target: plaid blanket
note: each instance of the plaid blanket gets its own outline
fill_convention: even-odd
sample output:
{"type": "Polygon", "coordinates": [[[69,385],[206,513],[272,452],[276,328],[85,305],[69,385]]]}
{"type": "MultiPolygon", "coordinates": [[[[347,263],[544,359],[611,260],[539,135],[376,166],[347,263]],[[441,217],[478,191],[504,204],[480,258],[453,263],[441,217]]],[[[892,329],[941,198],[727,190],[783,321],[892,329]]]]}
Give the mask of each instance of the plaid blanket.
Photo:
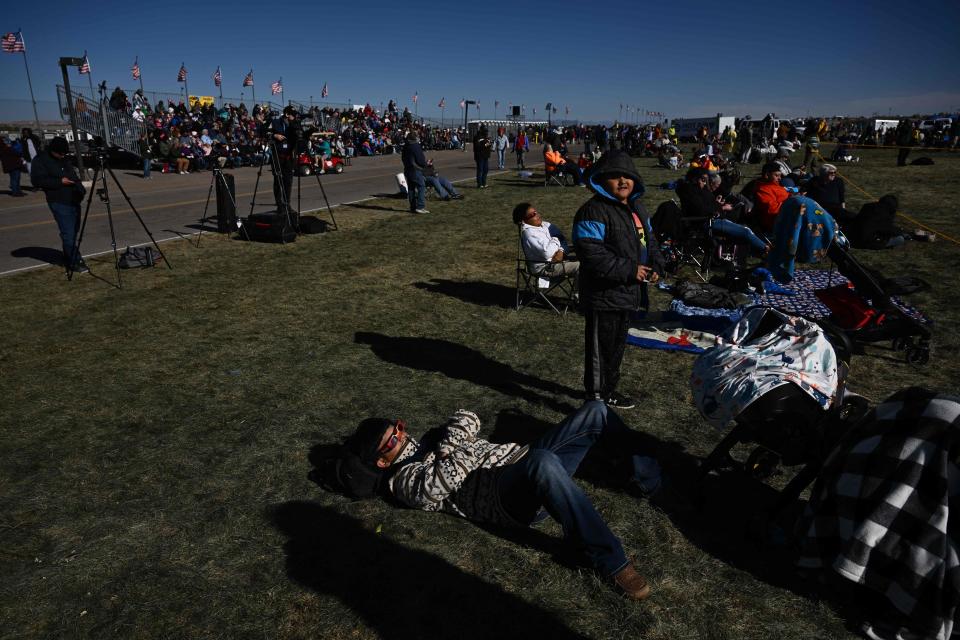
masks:
{"type": "Polygon", "coordinates": [[[941,396],[923,389],[914,388],[895,393],[857,425],[830,455],[811,494],[811,499],[797,527],[800,554],[798,565],[804,568],[831,568],[841,576],[879,593],[910,622],[899,622],[901,636],[949,640],[960,599],[960,560],[950,521],[950,481],[958,482],[953,461],[960,438],[960,397],[941,396]]]}

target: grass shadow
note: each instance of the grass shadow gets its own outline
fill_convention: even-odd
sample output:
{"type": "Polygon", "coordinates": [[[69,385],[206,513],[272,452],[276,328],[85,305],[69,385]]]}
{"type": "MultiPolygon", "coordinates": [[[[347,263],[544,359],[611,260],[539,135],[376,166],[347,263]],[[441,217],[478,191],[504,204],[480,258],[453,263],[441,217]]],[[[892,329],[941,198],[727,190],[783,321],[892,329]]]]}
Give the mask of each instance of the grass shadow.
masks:
{"type": "Polygon", "coordinates": [[[566,386],[518,371],[510,366],[487,357],[473,349],[447,340],[412,337],[395,337],[369,332],[356,332],[354,341],[358,344],[367,344],[380,359],[407,368],[441,373],[451,378],[463,380],[512,396],[549,407],[562,413],[571,413],[575,410],[570,404],[556,400],[551,395],[564,395],[577,398],[580,394],[566,386]]]}
{"type": "Polygon", "coordinates": [[[583,638],[556,619],[554,614],[504,591],[501,587],[478,578],[429,553],[409,548],[371,530],[364,522],[312,502],[293,501],[280,504],[272,513],[274,526],[289,538],[285,546],[287,575],[294,581],[315,592],[333,596],[357,613],[378,637],[390,639],[457,637],[483,639],[499,637],[583,638]]]}
{"type": "Polygon", "coordinates": [[[501,184],[505,186],[535,188],[543,188],[544,186],[543,181],[533,178],[525,180],[521,179],[506,179],[502,178],[497,180],[498,184],[501,184]]]}
{"type": "Polygon", "coordinates": [[[469,303],[481,306],[491,306],[511,310],[515,308],[516,289],[498,284],[480,281],[458,281],[434,278],[427,282],[417,282],[412,285],[423,290],[456,298],[469,303]]]}
{"type": "Polygon", "coordinates": [[[377,205],[373,205],[361,203],[354,203],[349,205],[344,205],[353,208],[371,210],[384,211],[396,213],[409,213],[408,209],[404,208],[399,209],[392,207],[388,207],[377,205]]]}

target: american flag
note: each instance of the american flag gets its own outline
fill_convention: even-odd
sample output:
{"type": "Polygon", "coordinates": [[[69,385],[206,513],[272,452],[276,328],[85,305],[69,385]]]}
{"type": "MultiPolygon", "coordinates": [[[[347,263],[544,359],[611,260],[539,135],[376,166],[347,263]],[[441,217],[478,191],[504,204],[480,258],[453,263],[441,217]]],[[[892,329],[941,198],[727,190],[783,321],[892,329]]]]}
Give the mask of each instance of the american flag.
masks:
{"type": "Polygon", "coordinates": [[[445,97],[442,97],[441,100],[438,105],[439,108],[444,109],[445,107],[445,97]]]}
{"type": "Polygon", "coordinates": [[[418,92],[415,92],[415,93],[412,98],[413,103],[418,103],[418,92]]]}
{"type": "Polygon", "coordinates": [[[252,69],[245,77],[243,81],[242,86],[246,87],[247,86],[254,86],[254,81],[252,69]]]}
{"type": "Polygon", "coordinates": [[[222,82],[222,77],[221,73],[220,66],[218,66],[213,76],[213,81],[214,79],[215,86],[220,87],[222,82]]]}
{"type": "Polygon", "coordinates": [[[86,51],[84,54],[83,62],[79,69],[79,74],[90,74],[91,70],[86,51]]]}
{"type": "Polygon", "coordinates": [[[324,83],[324,84],[321,91],[321,98],[325,98],[329,95],[327,83],[324,83]]]}
{"type": "Polygon", "coordinates": [[[499,101],[495,100],[495,109],[499,107],[499,101]]]}
{"type": "Polygon", "coordinates": [[[25,53],[25,45],[22,33],[18,31],[15,33],[11,32],[4,35],[2,39],[2,51],[10,53],[25,53]]]}
{"type": "Polygon", "coordinates": [[[565,107],[565,114],[568,115],[569,115],[570,111],[570,109],[568,105],[566,106],[565,107]]]}
{"type": "Polygon", "coordinates": [[[536,109],[537,108],[533,107],[532,112],[533,115],[536,115],[536,109]]]}
{"type": "Polygon", "coordinates": [[[135,60],[134,64],[131,69],[133,79],[140,79],[141,75],[140,66],[139,68],[138,59],[135,60]]]}
{"type": "Polygon", "coordinates": [[[187,75],[187,71],[183,63],[182,64],[177,76],[177,82],[185,82],[187,75]]]}
{"type": "Polygon", "coordinates": [[[280,94],[283,90],[282,83],[282,77],[281,79],[271,84],[272,95],[280,94]]]}
{"type": "Polygon", "coordinates": [[[462,99],[459,104],[460,108],[462,109],[466,107],[465,99],[462,99]]]}

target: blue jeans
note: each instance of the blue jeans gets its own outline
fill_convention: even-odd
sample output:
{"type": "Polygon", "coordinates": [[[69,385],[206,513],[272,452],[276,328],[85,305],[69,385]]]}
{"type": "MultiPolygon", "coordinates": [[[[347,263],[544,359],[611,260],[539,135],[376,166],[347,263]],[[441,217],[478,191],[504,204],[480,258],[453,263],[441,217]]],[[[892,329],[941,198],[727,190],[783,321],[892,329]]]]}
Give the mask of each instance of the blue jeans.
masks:
{"type": "Polygon", "coordinates": [[[477,168],[476,179],[478,188],[486,185],[486,180],[489,167],[489,158],[479,157],[476,161],[477,168]]]}
{"type": "Polygon", "coordinates": [[[498,161],[498,168],[501,169],[505,168],[505,163],[506,149],[497,149],[498,161]]]}
{"type": "Polygon", "coordinates": [[[143,178],[149,178],[151,170],[151,160],[147,158],[143,158],[143,178]]]}
{"type": "Polygon", "coordinates": [[[565,540],[584,552],[592,567],[605,578],[611,576],[626,566],[628,561],[621,544],[572,477],[586,454],[601,436],[628,429],[621,419],[601,401],[588,401],[575,413],[531,444],[527,455],[520,461],[504,468],[498,481],[499,498],[502,506],[511,517],[520,523],[533,523],[542,507],[562,526],[565,540]]]}
{"type": "Polygon", "coordinates": [[[762,253],[766,248],[766,243],[762,240],[748,227],[721,218],[717,218],[710,221],[709,225],[712,230],[727,236],[747,241],[753,247],[762,253]]]}
{"type": "Polygon", "coordinates": [[[419,171],[405,172],[405,177],[407,182],[408,198],[411,212],[416,210],[425,208],[425,183],[423,174],[419,171]]]}
{"type": "Polygon", "coordinates": [[[444,176],[424,176],[424,181],[434,188],[439,197],[446,199],[454,196],[459,195],[453,185],[444,176]]]}
{"type": "Polygon", "coordinates": [[[573,176],[575,184],[580,185],[583,181],[583,173],[577,164],[567,161],[558,167],[565,173],[567,173],[573,176]]]}
{"type": "Polygon", "coordinates": [[[53,214],[58,226],[62,243],[62,247],[64,258],[64,266],[71,268],[79,264],[81,258],[76,253],[76,239],[80,215],[80,206],[54,202],[48,202],[49,207],[53,214]]]}
{"type": "Polygon", "coordinates": [[[10,180],[10,187],[11,195],[21,193],[21,189],[20,185],[21,179],[21,169],[16,169],[9,172],[10,180]]]}

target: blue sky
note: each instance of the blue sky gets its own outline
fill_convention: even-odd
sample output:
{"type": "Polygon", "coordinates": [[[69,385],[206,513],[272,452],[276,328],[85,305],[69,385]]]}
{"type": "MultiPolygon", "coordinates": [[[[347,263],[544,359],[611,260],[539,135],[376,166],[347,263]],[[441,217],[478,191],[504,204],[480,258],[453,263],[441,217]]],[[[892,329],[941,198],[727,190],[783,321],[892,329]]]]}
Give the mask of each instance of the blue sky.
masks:
{"type": "MultiPolygon", "coordinates": [[[[306,101],[328,83],[331,102],[385,102],[391,98],[412,108],[411,96],[418,91],[421,115],[440,116],[438,102],[445,97],[447,118],[457,115],[461,97],[480,100],[483,117],[492,116],[495,99],[501,115],[508,103],[527,105],[528,118],[548,101],[586,121],[618,118],[620,103],[676,116],[765,114],[804,115],[919,113],[960,109],[960,2],[900,3],[883,0],[870,2],[734,3],[687,1],[504,2],[500,0],[454,4],[409,0],[320,3],[203,3],[57,2],[14,2],[5,7],[0,31],[23,30],[37,100],[55,100],[54,86],[59,80],[58,58],[89,52],[94,81],[134,88],[129,69],[138,55],[146,90],[178,92],[176,73],[184,61],[191,94],[216,95],[211,74],[221,65],[225,96],[240,96],[242,76],[253,67],[258,98],[267,98],[270,83],[282,76],[286,98],[306,101]]],[[[3,53],[0,57],[0,99],[28,98],[22,56],[3,53]]],[[[73,71],[71,82],[88,84],[73,71]]]]}

